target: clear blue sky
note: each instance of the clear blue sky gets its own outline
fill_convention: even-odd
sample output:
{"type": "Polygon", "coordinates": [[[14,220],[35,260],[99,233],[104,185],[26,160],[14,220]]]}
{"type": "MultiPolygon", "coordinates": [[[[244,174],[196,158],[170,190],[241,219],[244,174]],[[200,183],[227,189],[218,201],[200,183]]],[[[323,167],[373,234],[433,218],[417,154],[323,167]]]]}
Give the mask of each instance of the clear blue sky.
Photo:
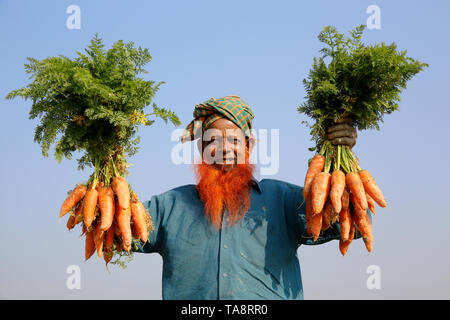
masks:
{"type": "MultiPolygon", "coordinates": [[[[450,201],[449,172],[444,165],[450,157],[449,51],[448,22],[450,3],[445,0],[427,1],[210,1],[0,1],[0,104],[1,110],[0,141],[1,145],[0,170],[0,240],[3,245],[0,267],[0,298],[60,298],[65,299],[114,298],[161,299],[161,259],[158,255],[136,255],[126,271],[112,265],[108,273],[102,261],[94,257],[83,263],[84,244],[78,228],[69,233],[65,227],[66,219],[58,220],[59,207],[69,189],[88,178],[90,172],[77,172],[75,159],[57,163],[52,157],[44,158],[32,137],[38,121],[27,119],[31,103],[19,99],[12,101],[3,100],[7,92],[30,83],[23,67],[27,56],[40,59],[61,54],[74,58],[75,50],[83,50],[97,31],[108,47],[116,40],[132,41],[150,50],[153,60],[146,66],[150,73],[144,78],[165,82],[154,101],[177,112],[184,126],[191,122],[193,107],[204,100],[232,94],[239,95],[249,103],[255,113],[254,129],[280,129],[280,167],[276,175],[256,177],[278,179],[302,185],[311,144],[308,129],[300,122],[307,119],[295,111],[305,95],[302,82],[321,46],[316,36],[324,25],[334,25],[341,31],[347,31],[367,21],[366,7],[377,4],[381,11],[381,29],[367,30],[365,42],[394,42],[414,58],[429,63],[430,67],[413,79],[401,97],[400,111],[386,117],[380,131],[361,132],[354,150],[360,158],[361,166],[371,171],[387,198],[390,207],[378,210],[374,226],[374,251],[368,256],[362,241],[354,242],[344,258],[339,254],[337,241],[314,247],[300,247],[299,254],[306,299],[341,298],[371,299],[422,298],[450,298],[450,201]],[[66,27],[67,7],[73,4],[81,8],[81,30],[70,30],[66,27]],[[370,290],[366,288],[367,268],[370,264],[380,266],[381,290],[370,290]],[[81,290],[68,290],[66,267],[77,264],[81,269],[81,290]]],[[[129,161],[134,164],[128,179],[143,200],[182,184],[193,183],[192,166],[172,164],[170,155],[175,143],[169,140],[174,127],[159,121],[153,127],[141,129],[141,151],[129,161]]]]}

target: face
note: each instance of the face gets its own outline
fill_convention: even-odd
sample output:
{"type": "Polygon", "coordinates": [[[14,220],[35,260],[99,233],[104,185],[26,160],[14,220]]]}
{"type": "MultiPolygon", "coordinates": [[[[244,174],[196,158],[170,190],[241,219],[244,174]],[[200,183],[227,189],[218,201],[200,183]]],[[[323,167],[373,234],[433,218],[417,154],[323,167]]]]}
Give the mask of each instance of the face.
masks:
{"type": "Polygon", "coordinates": [[[203,134],[202,148],[201,148],[204,161],[213,165],[219,169],[227,171],[231,170],[239,163],[245,163],[246,155],[250,155],[252,149],[254,144],[253,139],[249,139],[238,126],[228,119],[222,118],[212,123],[208,129],[203,134]]]}

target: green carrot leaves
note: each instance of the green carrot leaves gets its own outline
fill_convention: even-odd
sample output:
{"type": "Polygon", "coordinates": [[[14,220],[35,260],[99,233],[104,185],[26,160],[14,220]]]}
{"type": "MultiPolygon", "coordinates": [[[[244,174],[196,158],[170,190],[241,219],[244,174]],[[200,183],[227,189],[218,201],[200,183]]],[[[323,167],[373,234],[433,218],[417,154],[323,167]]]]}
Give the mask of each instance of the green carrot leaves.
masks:
{"type": "Polygon", "coordinates": [[[29,58],[24,70],[34,80],[24,88],[11,91],[5,98],[12,99],[19,96],[32,101],[32,106],[29,115],[30,119],[40,118],[40,124],[36,127],[34,140],[41,145],[43,155],[47,157],[50,146],[55,145],[55,157],[60,162],[64,157],[70,159],[73,152],[79,151],[83,153],[78,162],[79,169],[83,169],[86,165],[91,166],[98,160],[105,162],[111,156],[123,158],[123,151],[130,156],[137,152],[139,137],[135,137],[139,125],[149,126],[156,121],[148,117],[158,117],[177,126],[181,124],[176,114],[169,110],[157,107],[152,101],[162,82],[141,79],[140,74],[148,72],[142,67],[152,60],[148,49],[135,48],[133,42],[125,43],[121,40],[114,43],[110,49],[106,50],[101,38],[96,34],[83,52],[77,51],[77,58],[71,59],[61,55],[40,60],[29,58]],[[153,113],[146,114],[144,109],[152,103],[153,113]]]}
{"type": "Polygon", "coordinates": [[[323,28],[317,39],[326,45],[320,51],[323,56],[314,58],[312,68],[309,72],[308,76],[303,82],[306,93],[305,102],[300,105],[297,110],[316,121],[310,126],[312,138],[316,144],[316,150],[319,150],[324,141],[326,129],[337,121],[349,117],[358,130],[374,128],[379,129],[379,123],[383,121],[383,116],[397,110],[401,91],[406,88],[407,82],[429,64],[423,63],[406,56],[406,51],[397,51],[396,44],[387,45],[383,43],[372,45],[366,45],[361,42],[365,26],[361,25],[350,31],[350,36],[346,37],[338,32],[336,28],[329,26],[323,28]]]}

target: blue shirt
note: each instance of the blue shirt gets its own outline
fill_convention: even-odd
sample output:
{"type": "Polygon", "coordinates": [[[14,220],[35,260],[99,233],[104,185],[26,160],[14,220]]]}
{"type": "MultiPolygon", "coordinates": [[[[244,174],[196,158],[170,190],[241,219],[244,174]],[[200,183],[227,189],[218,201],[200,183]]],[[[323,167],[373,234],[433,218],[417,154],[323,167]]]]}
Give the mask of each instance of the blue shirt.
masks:
{"type": "Polygon", "coordinates": [[[213,227],[204,212],[204,207],[194,184],[178,187],[156,196],[143,203],[150,212],[155,230],[150,233],[148,242],[138,248],[137,252],[149,253],[158,252],[163,258],[162,293],[163,299],[303,299],[302,282],[297,250],[301,244],[314,245],[340,238],[339,224],[335,223],[332,227],[323,232],[317,241],[313,241],[306,231],[305,214],[305,202],[303,204],[302,187],[289,183],[272,179],[264,179],[258,182],[254,179],[250,197],[251,203],[249,209],[237,223],[229,225],[225,211],[222,230],[213,227]]]}

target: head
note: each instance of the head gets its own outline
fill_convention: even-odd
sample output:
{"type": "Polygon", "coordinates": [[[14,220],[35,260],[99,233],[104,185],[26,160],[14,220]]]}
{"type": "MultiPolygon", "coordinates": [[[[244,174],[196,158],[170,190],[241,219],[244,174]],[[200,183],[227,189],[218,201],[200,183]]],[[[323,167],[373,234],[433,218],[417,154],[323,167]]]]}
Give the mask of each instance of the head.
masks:
{"type": "Polygon", "coordinates": [[[214,226],[221,228],[222,216],[226,210],[229,222],[233,223],[240,219],[248,209],[250,202],[250,191],[254,165],[249,163],[250,155],[256,141],[251,135],[251,125],[254,115],[249,105],[238,96],[227,96],[219,99],[212,98],[197,105],[194,110],[194,119],[186,128],[181,138],[182,142],[193,140],[202,136],[198,141],[198,146],[201,156],[201,162],[194,165],[199,195],[204,204],[205,212],[214,226]]]}
{"type": "Polygon", "coordinates": [[[204,132],[203,138],[198,140],[198,146],[202,159],[202,163],[195,165],[195,171],[197,179],[197,188],[200,197],[204,203],[205,207],[205,212],[213,225],[219,229],[222,227],[222,216],[226,208],[230,224],[232,224],[238,221],[245,213],[248,209],[250,204],[250,183],[253,176],[254,166],[249,163],[249,158],[255,143],[254,137],[247,137],[238,125],[225,118],[220,118],[212,123],[204,132]]]}

